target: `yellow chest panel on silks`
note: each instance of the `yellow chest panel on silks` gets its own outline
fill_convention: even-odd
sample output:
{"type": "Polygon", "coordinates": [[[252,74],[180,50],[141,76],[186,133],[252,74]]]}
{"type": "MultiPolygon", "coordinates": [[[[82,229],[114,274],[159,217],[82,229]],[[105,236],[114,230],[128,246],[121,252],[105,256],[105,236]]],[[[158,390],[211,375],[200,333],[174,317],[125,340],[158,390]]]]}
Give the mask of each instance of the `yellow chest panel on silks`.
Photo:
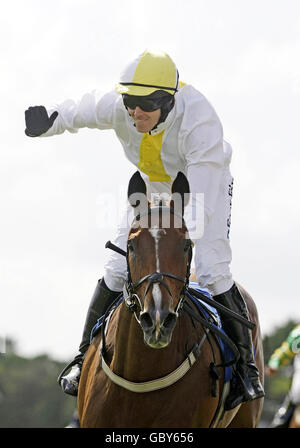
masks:
{"type": "MultiPolygon", "coordinates": [[[[139,155],[139,159],[138,166],[140,170],[144,173],[148,175],[150,182],[171,182],[171,178],[166,172],[163,164],[161,155],[162,151],[162,145],[163,141],[164,131],[158,134],[152,135],[148,133],[144,134],[140,144],[139,155]]],[[[179,88],[183,87],[186,83],[179,81],[179,88]]]]}
{"type": "Polygon", "coordinates": [[[163,137],[164,131],[160,133],[155,135],[151,135],[147,133],[143,135],[140,145],[139,154],[139,159],[138,166],[140,170],[144,173],[148,175],[150,182],[170,182],[171,180],[170,176],[166,172],[162,161],[161,154],[163,137]]]}

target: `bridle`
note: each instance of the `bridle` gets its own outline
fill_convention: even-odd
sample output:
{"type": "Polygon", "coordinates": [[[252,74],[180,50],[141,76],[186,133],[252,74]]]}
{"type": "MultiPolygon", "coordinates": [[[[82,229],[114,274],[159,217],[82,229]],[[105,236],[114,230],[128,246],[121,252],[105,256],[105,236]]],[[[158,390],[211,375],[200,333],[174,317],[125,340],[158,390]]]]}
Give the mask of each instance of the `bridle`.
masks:
{"type": "MultiPolygon", "coordinates": [[[[129,310],[133,312],[138,322],[140,322],[136,314],[139,305],[140,312],[143,312],[143,304],[137,292],[137,290],[143,283],[147,281],[147,285],[145,290],[144,297],[145,298],[151,286],[155,284],[159,284],[163,286],[171,297],[174,297],[168,285],[163,278],[171,278],[183,283],[183,286],[180,295],[180,299],[174,311],[177,316],[181,308],[189,281],[192,257],[192,252],[193,244],[191,240],[187,239],[187,245],[186,247],[189,252],[188,257],[187,268],[185,277],[182,277],[169,272],[154,272],[143,277],[133,284],[130,270],[129,257],[129,247],[128,249],[129,240],[127,243],[127,252],[124,251],[124,256],[126,253],[127,267],[127,281],[125,282],[124,291],[126,294],[125,299],[125,303],[129,310]]],[[[135,221],[139,221],[144,216],[150,215],[154,211],[161,213],[165,210],[172,214],[181,218],[183,225],[184,223],[183,216],[174,211],[174,209],[164,206],[158,206],[149,208],[135,217],[135,221]]]]}
{"type": "MultiPolygon", "coordinates": [[[[127,278],[124,289],[124,301],[129,311],[133,312],[135,317],[139,324],[141,323],[136,314],[139,305],[140,312],[143,312],[144,307],[137,292],[138,288],[145,282],[148,281],[144,295],[145,297],[152,284],[160,284],[166,288],[170,296],[173,296],[171,291],[164,279],[165,277],[174,279],[184,284],[180,294],[180,299],[175,310],[176,318],[182,308],[184,299],[185,299],[190,275],[190,270],[193,244],[191,240],[187,238],[187,250],[189,251],[187,265],[186,276],[182,277],[168,272],[156,272],[147,275],[138,280],[137,282],[133,283],[130,270],[128,243],[126,252],[108,241],[105,247],[109,248],[125,256],[127,261],[127,278]]],[[[109,319],[114,309],[112,308],[107,318],[107,324],[102,326],[102,340],[100,349],[101,357],[101,364],[102,368],[111,381],[120,386],[133,392],[140,393],[149,392],[167,387],[175,383],[189,371],[200,356],[202,346],[207,336],[204,334],[199,344],[195,344],[187,355],[186,359],[173,371],[167,375],[150,381],[139,383],[129,381],[122,377],[115,374],[105,360],[105,334],[109,319]]],[[[165,208],[170,213],[179,216],[184,224],[182,215],[177,214],[173,209],[165,206],[152,207],[136,216],[134,220],[139,221],[142,216],[148,215],[155,209],[162,213],[165,208]]]]}
{"type": "MultiPolygon", "coordinates": [[[[105,359],[106,350],[105,345],[105,335],[109,320],[117,305],[112,304],[112,307],[108,309],[104,317],[104,321],[107,319],[106,325],[102,324],[102,339],[100,348],[101,358],[101,365],[106,375],[116,384],[130,391],[139,393],[148,392],[165,388],[175,383],[189,371],[200,356],[201,349],[210,331],[219,336],[231,349],[235,355],[235,359],[225,364],[216,365],[214,360],[210,366],[211,373],[216,374],[214,368],[233,364],[239,359],[239,352],[237,348],[224,332],[218,326],[212,318],[207,319],[202,317],[197,313],[192,310],[190,305],[184,308],[190,316],[207,328],[199,344],[195,344],[181,365],[169,374],[158,379],[140,383],[129,381],[122,377],[115,374],[107,363],[105,359]]],[[[153,284],[160,284],[166,288],[172,298],[172,293],[164,279],[165,277],[174,279],[184,284],[180,294],[180,299],[175,311],[176,317],[183,307],[184,299],[192,294],[207,303],[223,311],[223,313],[232,317],[238,320],[252,330],[255,324],[254,324],[236,313],[228,309],[222,305],[189,287],[190,268],[191,266],[193,242],[187,238],[187,248],[189,251],[186,274],[185,278],[168,272],[157,272],[144,276],[135,283],[132,281],[129,262],[129,258],[128,241],[127,244],[127,252],[108,241],[105,247],[109,248],[117,252],[126,257],[127,263],[127,279],[124,289],[124,301],[129,311],[133,312],[135,317],[139,324],[141,323],[136,314],[138,306],[143,313],[143,305],[137,292],[137,290],[144,282],[148,281],[144,295],[146,295],[153,284]]],[[[171,213],[180,217],[184,223],[183,216],[176,213],[173,209],[163,206],[150,208],[146,211],[136,216],[137,222],[141,217],[151,213],[154,208],[162,212],[166,208],[171,213]]],[[[213,377],[213,384],[215,385],[218,375],[213,377]]],[[[122,300],[118,297],[118,303],[122,300]]]]}

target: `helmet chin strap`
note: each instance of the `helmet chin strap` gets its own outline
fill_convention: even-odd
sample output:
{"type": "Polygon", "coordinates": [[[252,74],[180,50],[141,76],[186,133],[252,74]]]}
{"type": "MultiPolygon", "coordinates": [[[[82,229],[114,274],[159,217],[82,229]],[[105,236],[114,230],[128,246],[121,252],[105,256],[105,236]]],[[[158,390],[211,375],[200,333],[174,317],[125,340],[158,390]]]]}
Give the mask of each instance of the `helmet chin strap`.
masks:
{"type": "Polygon", "coordinates": [[[161,107],[161,114],[159,119],[155,126],[152,128],[150,132],[156,129],[159,124],[164,122],[166,119],[168,115],[173,108],[175,103],[175,98],[173,97],[170,102],[169,102],[165,104],[161,107]]]}
{"type": "MultiPolygon", "coordinates": [[[[165,121],[168,115],[173,108],[175,104],[175,93],[174,93],[173,97],[170,102],[168,102],[164,105],[161,108],[161,115],[159,120],[155,126],[154,126],[150,132],[156,129],[159,124],[165,121]]],[[[176,93],[178,91],[179,79],[179,73],[177,69],[176,74],[176,78],[177,76],[176,83],[175,91],[176,93]]]]}

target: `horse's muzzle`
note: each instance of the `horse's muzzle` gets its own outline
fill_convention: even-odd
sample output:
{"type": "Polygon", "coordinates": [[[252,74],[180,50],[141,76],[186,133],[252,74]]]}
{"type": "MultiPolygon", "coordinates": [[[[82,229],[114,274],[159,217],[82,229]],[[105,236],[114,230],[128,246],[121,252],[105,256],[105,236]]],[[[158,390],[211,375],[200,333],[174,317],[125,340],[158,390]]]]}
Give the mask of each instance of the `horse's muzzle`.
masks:
{"type": "Polygon", "coordinates": [[[140,317],[140,324],[144,334],[144,340],[146,344],[153,348],[164,348],[170,343],[172,336],[173,331],[176,324],[178,315],[174,311],[160,312],[154,309],[153,312],[145,311],[141,312],[140,317]]]}

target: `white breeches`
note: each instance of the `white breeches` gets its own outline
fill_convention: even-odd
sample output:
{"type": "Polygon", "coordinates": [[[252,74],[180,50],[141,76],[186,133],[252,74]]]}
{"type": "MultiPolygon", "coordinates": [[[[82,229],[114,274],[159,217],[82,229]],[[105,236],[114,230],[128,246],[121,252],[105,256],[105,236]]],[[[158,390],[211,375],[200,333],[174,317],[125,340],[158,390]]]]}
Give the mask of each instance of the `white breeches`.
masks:
{"type": "MultiPolygon", "coordinates": [[[[190,236],[194,243],[194,256],[193,260],[195,267],[196,277],[200,287],[209,289],[212,295],[220,294],[230,289],[233,284],[232,276],[230,270],[231,256],[231,252],[229,236],[232,192],[232,184],[233,180],[229,170],[227,168],[224,172],[218,195],[214,213],[210,218],[203,231],[194,238],[193,230],[195,226],[191,221],[189,217],[189,211],[185,215],[187,228],[190,232],[190,236]]],[[[127,271],[126,258],[112,250],[104,267],[104,278],[107,285],[112,291],[122,291],[126,279],[127,271]]],[[[122,219],[118,227],[116,237],[112,242],[119,247],[126,251],[127,242],[129,230],[134,217],[132,207],[128,204],[122,219]]],[[[159,182],[153,183],[147,185],[148,193],[160,193],[166,186],[159,182]]]]}

